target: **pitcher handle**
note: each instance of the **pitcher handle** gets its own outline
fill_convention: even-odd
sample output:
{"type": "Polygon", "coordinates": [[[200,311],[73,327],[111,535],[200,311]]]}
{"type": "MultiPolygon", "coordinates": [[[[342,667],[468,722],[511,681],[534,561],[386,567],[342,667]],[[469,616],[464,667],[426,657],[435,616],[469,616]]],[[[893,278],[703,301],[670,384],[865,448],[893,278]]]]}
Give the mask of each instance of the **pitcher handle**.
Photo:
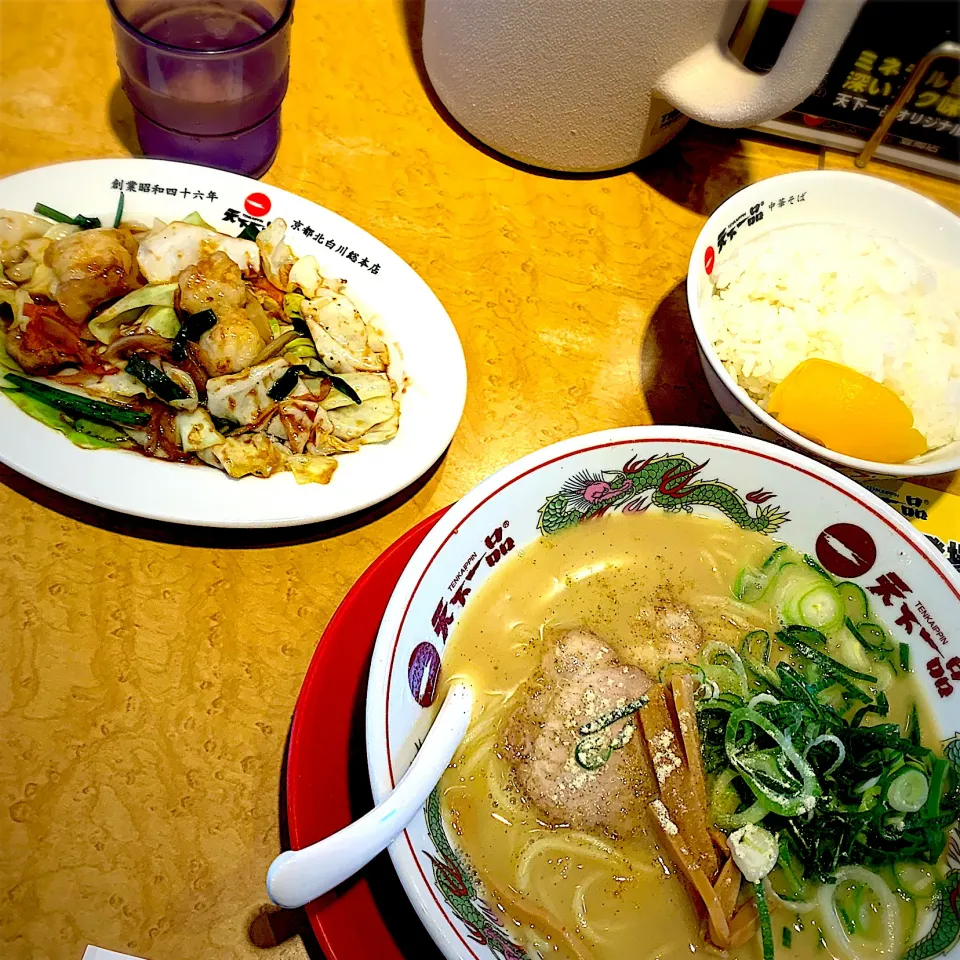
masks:
{"type": "Polygon", "coordinates": [[[773,69],[766,75],[756,74],[739,63],[719,40],[711,41],[668,70],[657,83],[658,90],[674,107],[693,119],[716,126],[727,127],[748,126],[775,118],[793,108],[813,92],[826,74],[857,17],[864,0],[806,0],[773,69]]]}

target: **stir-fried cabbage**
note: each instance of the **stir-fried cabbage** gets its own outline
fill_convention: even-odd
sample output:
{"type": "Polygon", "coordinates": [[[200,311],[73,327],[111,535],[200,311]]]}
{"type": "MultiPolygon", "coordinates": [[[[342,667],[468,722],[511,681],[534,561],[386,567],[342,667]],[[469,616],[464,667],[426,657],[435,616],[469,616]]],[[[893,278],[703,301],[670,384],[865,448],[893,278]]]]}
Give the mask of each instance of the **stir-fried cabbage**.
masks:
{"type": "Polygon", "coordinates": [[[198,453],[223,442],[224,438],[217,430],[208,412],[201,408],[197,408],[192,411],[177,414],[175,421],[179,444],[184,452],[198,453]]]}
{"type": "Polygon", "coordinates": [[[252,367],[241,373],[210,379],[207,383],[207,405],[210,412],[215,416],[246,425],[252,424],[274,402],[269,395],[269,390],[290,366],[284,359],[276,359],[252,367]]]}
{"type": "Polygon", "coordinates": [[[176,282],[156,285],[152,284],[133,291],[120,299],[87,322],[90,332],[102,343],[109,344],[116,335],[121,324],[138,318],[145,308],[157,306],[173,308],[177,287],[176,282]]]}
{"type": "Polygon", "coordinates": [[[291,473],[297,483],[330,483],[340,456],[395,437],[398,429],[403,375],[398,354],[348,297],[343,280],[325,278],[315,256],[298,257],[286,241],[284,220],[273,220],[253,241],[218,233],[195,212],[181,221],[103,226],[94,218],[65,214],[40,206],[63,223],[16,212],[0,211],[0,301],[12,316],[0,333],[0,366],[22,379],[3,383],[23,410],[84,446],[130,446],[149,455],[208,464],[235,478],[291,473]],[[44,377],[43,389],[32,387],[23,374],[44,377]],[[70,424],[94,424],[76,430],[70,424]]]}
{"type": "Polygon", "coordinates": [[[261,267],[258,246],[253,242],[231,237],[200,226],[179,222],[175,222],[152,229],[140,242],[137,259],[141,272],[150,283],[166,283],[174,279],[186,268],[196,263],[204,256],[219,251],[226,253],[240,268],[245,276],[255,276],[261,267]]]}

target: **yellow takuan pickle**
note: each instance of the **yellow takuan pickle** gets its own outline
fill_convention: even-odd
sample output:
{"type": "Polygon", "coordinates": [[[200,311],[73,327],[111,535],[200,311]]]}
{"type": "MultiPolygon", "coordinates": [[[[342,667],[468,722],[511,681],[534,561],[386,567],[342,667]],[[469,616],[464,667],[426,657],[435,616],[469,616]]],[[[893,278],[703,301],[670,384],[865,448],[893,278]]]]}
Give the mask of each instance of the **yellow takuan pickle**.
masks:
{"type": "Polygon", "coordinates": [[[768,412],[789,428],[836,452],[868,460],[887,463],[901,463],[925,452],[929,448],[925,437],[913,427],[914,418],[910,409],[898,395],[886,386],[847,366],[827,360],[814,358],[799,363],[776,388],[767,404],[768,412]]]}

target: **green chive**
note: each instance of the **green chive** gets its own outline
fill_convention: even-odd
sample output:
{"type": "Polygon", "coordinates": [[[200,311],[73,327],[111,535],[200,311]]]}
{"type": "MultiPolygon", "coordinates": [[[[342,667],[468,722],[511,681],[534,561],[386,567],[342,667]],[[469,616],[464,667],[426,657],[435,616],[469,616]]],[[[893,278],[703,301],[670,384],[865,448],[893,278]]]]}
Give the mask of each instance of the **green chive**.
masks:
{"type": "Polygon", "coordinates": [[[281,401],[288,396],[297,385],[299,381],[300,371],[300,367],[292,366],[287,369],[272,385],[267,392],[270,399],[276,402],[281,401]]]}
{"type": "Polygon", "coordinates": [[[150,389],[159,398],[169,403],[186,399],[189,395],[183,388],[150,362],[137,355],[132,355],[127,362],[126,371],[150,389]]]}
{"type": "Polygon", "coordinates": [[[101,227],[101,221],[95,217],[88,217],[81,215],[71,217],[46,205],[41,203],[37,203],[34,208],[34,212],[57,222],[76,225],[84,229],[92,229],[101,227]]]}
{"type": "Polygon", "coordinates": [[[6,372],[5,379],[26,395],[60,411],[76,417],[131,426],[143,425],[150,420],[150,415],[146,412],[118,406],[75,394],[23,377],[6,372]]]}
{"type": "Polygon", "coordinates": [[[173,340],[172,355],[174,361],[179,362],[185,359],[187,343],[199,341],[203,334],[214,327],[217,322],[216,313],[211,309],[207,309],[185,316],[182,321],[180,329],[173,340]]]}

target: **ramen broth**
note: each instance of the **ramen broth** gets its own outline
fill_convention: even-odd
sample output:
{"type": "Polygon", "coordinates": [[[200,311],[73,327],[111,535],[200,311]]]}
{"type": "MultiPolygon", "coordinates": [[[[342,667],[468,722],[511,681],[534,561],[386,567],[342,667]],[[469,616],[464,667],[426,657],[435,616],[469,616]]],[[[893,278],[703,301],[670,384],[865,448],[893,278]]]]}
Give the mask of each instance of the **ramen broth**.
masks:
{"type": "MultiPolygon", "coordinates": [[[[759,564],[771,551],[772,540],[720,520],[684,515],[647,514],[629,517],[615,515],[542,538],[501,563],[464,610],[443,657],[444,684],[466,677],[475,688],[476,704],[468,735],[441,782],[441,803],[448,832],[486,889],[488,904],[529,957],[662,960],[714,953],[704,944],[700,921],[669,857],[648,825],[624,837],[599,828],[577,829],[554,822],[519,789],[504,742],[505,731],[552,639],[571,629],[590,630],[612,646],[624,662],[640,666],[655,679],[660,666],[677,656],[651,627],[651,610],[685,607],[702,627],[704,640],[720,640],[737,647],[748,630],[776,627],[776,619],[767,605],[744,605],[732,599],[731,585],[742,566],[759,564]]],[[[773,919],[777,957],[826,958],[834,953],[822,947],[815,914],[788,916],[780,909],[773,919]],[[783,926],[791,927],[791,948],[780,946],[783,926]]],[[[888,686],[892,721],[902,723],[917,695],[912,678],[899,676],[888,686]]],[[[725,956],[754,960],[762,955],[758,938],[725,956]]],[[[647,749],[639,737],[625,749],[647,749]]],[[[647,783],[640,788],[656,798],[656,788],[647,783]]],[[[932,731],[931,718],[925,714],[923,728],[932,731]]]]}

